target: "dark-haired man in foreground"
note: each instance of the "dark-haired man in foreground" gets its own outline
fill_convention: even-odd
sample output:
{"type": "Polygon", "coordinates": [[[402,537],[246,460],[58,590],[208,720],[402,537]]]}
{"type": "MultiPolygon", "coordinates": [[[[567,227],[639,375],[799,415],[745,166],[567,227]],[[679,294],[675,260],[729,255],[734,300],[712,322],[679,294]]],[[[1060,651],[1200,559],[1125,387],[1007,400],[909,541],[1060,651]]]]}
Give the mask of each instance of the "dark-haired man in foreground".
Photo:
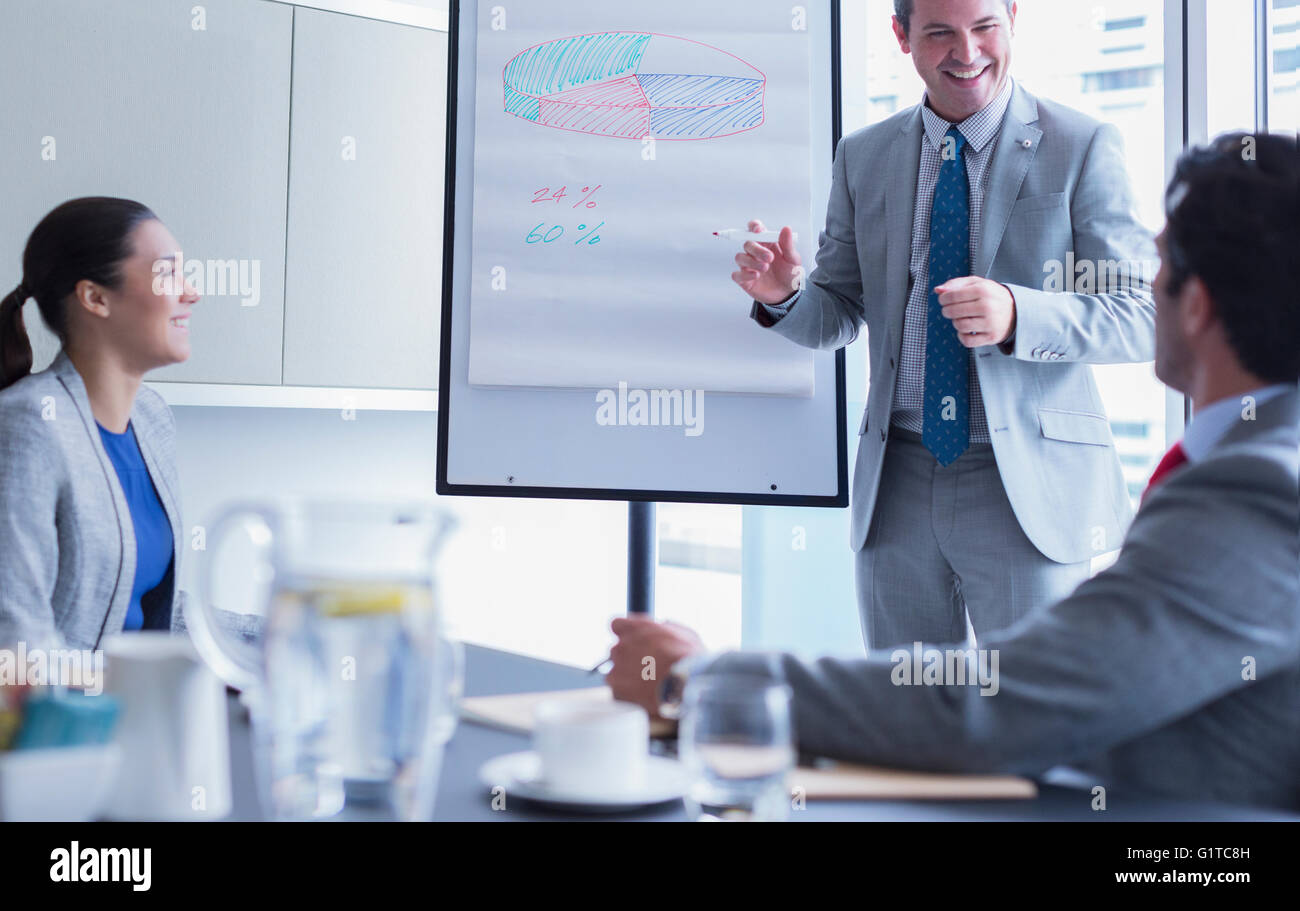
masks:
{"type": "Polygon", "coordinates": [[[826,756],[928,770],[1037,774],[1062,763],[1089,769],[1105,783],[1155,793],[1300,808],[1300,390],[1300,156],[1294,136],[1233,134],[1183,156],[1167,195],[1168,225],[1158,240],[1163,265],[1155,280],[1158,376],[1193,399],[1196,413],[1183,439],[1161,462],[1116,563],[1049,608],[981,641],[984,661],[971,654],[967,685],[946,685],[909,666],[914,649],[872,652],[865,660],[804,662],[789,656],[733,652],[708,659],[690,630],[636,618],[614,620],[613,668],[607,679],[615,696],[664,715],[689,674],[779,671],[793,689],[793,715],[801,750],[826,756]],[[674,672],[648,682],[640,679],[645,655],[674,672]]]}

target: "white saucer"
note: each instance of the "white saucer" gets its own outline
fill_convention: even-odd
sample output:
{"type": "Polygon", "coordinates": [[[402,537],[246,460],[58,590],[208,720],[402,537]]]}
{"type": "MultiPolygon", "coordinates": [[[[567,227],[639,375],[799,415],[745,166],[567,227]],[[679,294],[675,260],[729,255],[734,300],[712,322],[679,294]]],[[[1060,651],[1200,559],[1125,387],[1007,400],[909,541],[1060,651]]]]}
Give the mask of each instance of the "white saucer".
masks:
{"type": "Polygon", "coordinates": [[[507,795],[559,806],[575,807],[590,811],[613,812],[638,808],[680,799],[684,796],[686,777],[680,763],[675,759],[652,755],[647,757],[646,782],[644,787],[635,792],[615,797],[555,791],[540,780],[540,758],[532,750],[497,756],[485,763],[479,770],[479,781],[489,788],[504,787],[507,795]]]}

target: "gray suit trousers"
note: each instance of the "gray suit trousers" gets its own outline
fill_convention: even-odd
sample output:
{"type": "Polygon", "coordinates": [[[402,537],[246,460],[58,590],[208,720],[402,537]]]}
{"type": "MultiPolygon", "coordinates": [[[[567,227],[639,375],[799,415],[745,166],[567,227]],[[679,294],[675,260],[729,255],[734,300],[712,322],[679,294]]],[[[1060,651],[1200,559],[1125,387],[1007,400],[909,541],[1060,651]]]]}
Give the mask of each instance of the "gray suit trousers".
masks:
{"type": "Polygon", "coordinates": [[[1090,575],[1090,561],[1064,564],[1047,559],[1026,536],[1008,501],[991,444],[974,444],[955,462],[944,468],[924,446],[919,435],[891,427],[876,506],[864,549],[856,553],[856,580],[863,638],[867,648],[881,649],[918,642],[963,642],[967,637],[967,616],[978,640],[1007,627],[1034,610],[1065,598],[1090,575]]]}

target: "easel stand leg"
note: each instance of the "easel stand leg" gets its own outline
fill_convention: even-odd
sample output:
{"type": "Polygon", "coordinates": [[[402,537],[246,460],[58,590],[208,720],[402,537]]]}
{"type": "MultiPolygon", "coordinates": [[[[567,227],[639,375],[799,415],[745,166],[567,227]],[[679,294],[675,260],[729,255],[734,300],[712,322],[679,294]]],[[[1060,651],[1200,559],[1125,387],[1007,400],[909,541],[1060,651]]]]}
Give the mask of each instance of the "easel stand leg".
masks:
{"type": "Polygon", "coordinates": [[[655,575],[658,559],[656,516],[656,503],[631,501],[628,505],[627,613],[654,617],[655,575]]]}

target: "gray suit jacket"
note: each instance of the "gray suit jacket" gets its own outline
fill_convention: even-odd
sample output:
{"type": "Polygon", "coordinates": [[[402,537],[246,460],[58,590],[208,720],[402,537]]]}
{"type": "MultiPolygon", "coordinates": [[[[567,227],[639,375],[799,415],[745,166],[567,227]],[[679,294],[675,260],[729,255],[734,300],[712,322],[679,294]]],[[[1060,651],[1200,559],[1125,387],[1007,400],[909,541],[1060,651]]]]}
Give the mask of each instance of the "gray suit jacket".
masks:
{"type": "MultiPolygon", "coordinates": [[[[48,369],[28,376],[0,392],[0,648],[24,641],[31,647],[98,648],[104,637],[122,630],[134,581],[136,544],[128,503],[99,435],[84,382],[66,353],[61,351],[48,369]]],[[[172,573],[145,601],[144,610],[175,630],[181,626],[183,598],[172,598],[184,548],[175,449],[175,424],[170,410],[157,391],[141,387],[130,416],[141,452],[173,530],[174,556],[172,573]]]]}
{"type": "Polygon", "coordinates": [[[707,663],[707,671],[781,671],[793,689],[795,721],[800,744],[811,753],[881,764],[943,771],[1037,773],[1061,764],[1085,767],[1112,785],[1153,793],[1300,808],[1300,396],[1300,389],[1258,406],[1257,420],[1240,422],[1203,460],[1177,470],[1155,490],[1137,514],[1115,565],[1080,586],[1072,595],[979,643],[998,654],[998,691],[986,697],[977,686],[894,685],[900,652],[873,652],[864,660],[803,662],[791,656],[731,653],[707,663]]]}
{"type": "MultiPolygon", "coordinates": [[[[1154,306],[1147,281],[1130,264],[1154,261],[1156,254],[1150,233],[1137,221],[1118,130],[1068,108],[1039,100],[1016,84],[987,177],[982,230],[973,273],[1009,285],[1018,305],[1013,355],[990,345],[973,351],[996,459],[1009,500],[1026,535],[1046,557],[1062,563],[1079,562],[1116,548],[1132,513],[1105,411],[1088,365],[1150,361],[1154,356],[1154,306]],[[1072,252],[1077,261],[1123,264],[1122,278],[1092,294],[1045,291],[1047,263],[1065,263],[1072,252]]],[[[923,122],[919,105],[842,139],[835,153],[833,183],[815,267],[787,315],[775,322],[755,303],[750,316],[796,343],[812,348],[837,349],[854,341],[863,322],[868,326],[871,379],[853,480],[851,545],[860,551],[868,535],[888,436],[909,286],[912,229],[923,122]]]]}

